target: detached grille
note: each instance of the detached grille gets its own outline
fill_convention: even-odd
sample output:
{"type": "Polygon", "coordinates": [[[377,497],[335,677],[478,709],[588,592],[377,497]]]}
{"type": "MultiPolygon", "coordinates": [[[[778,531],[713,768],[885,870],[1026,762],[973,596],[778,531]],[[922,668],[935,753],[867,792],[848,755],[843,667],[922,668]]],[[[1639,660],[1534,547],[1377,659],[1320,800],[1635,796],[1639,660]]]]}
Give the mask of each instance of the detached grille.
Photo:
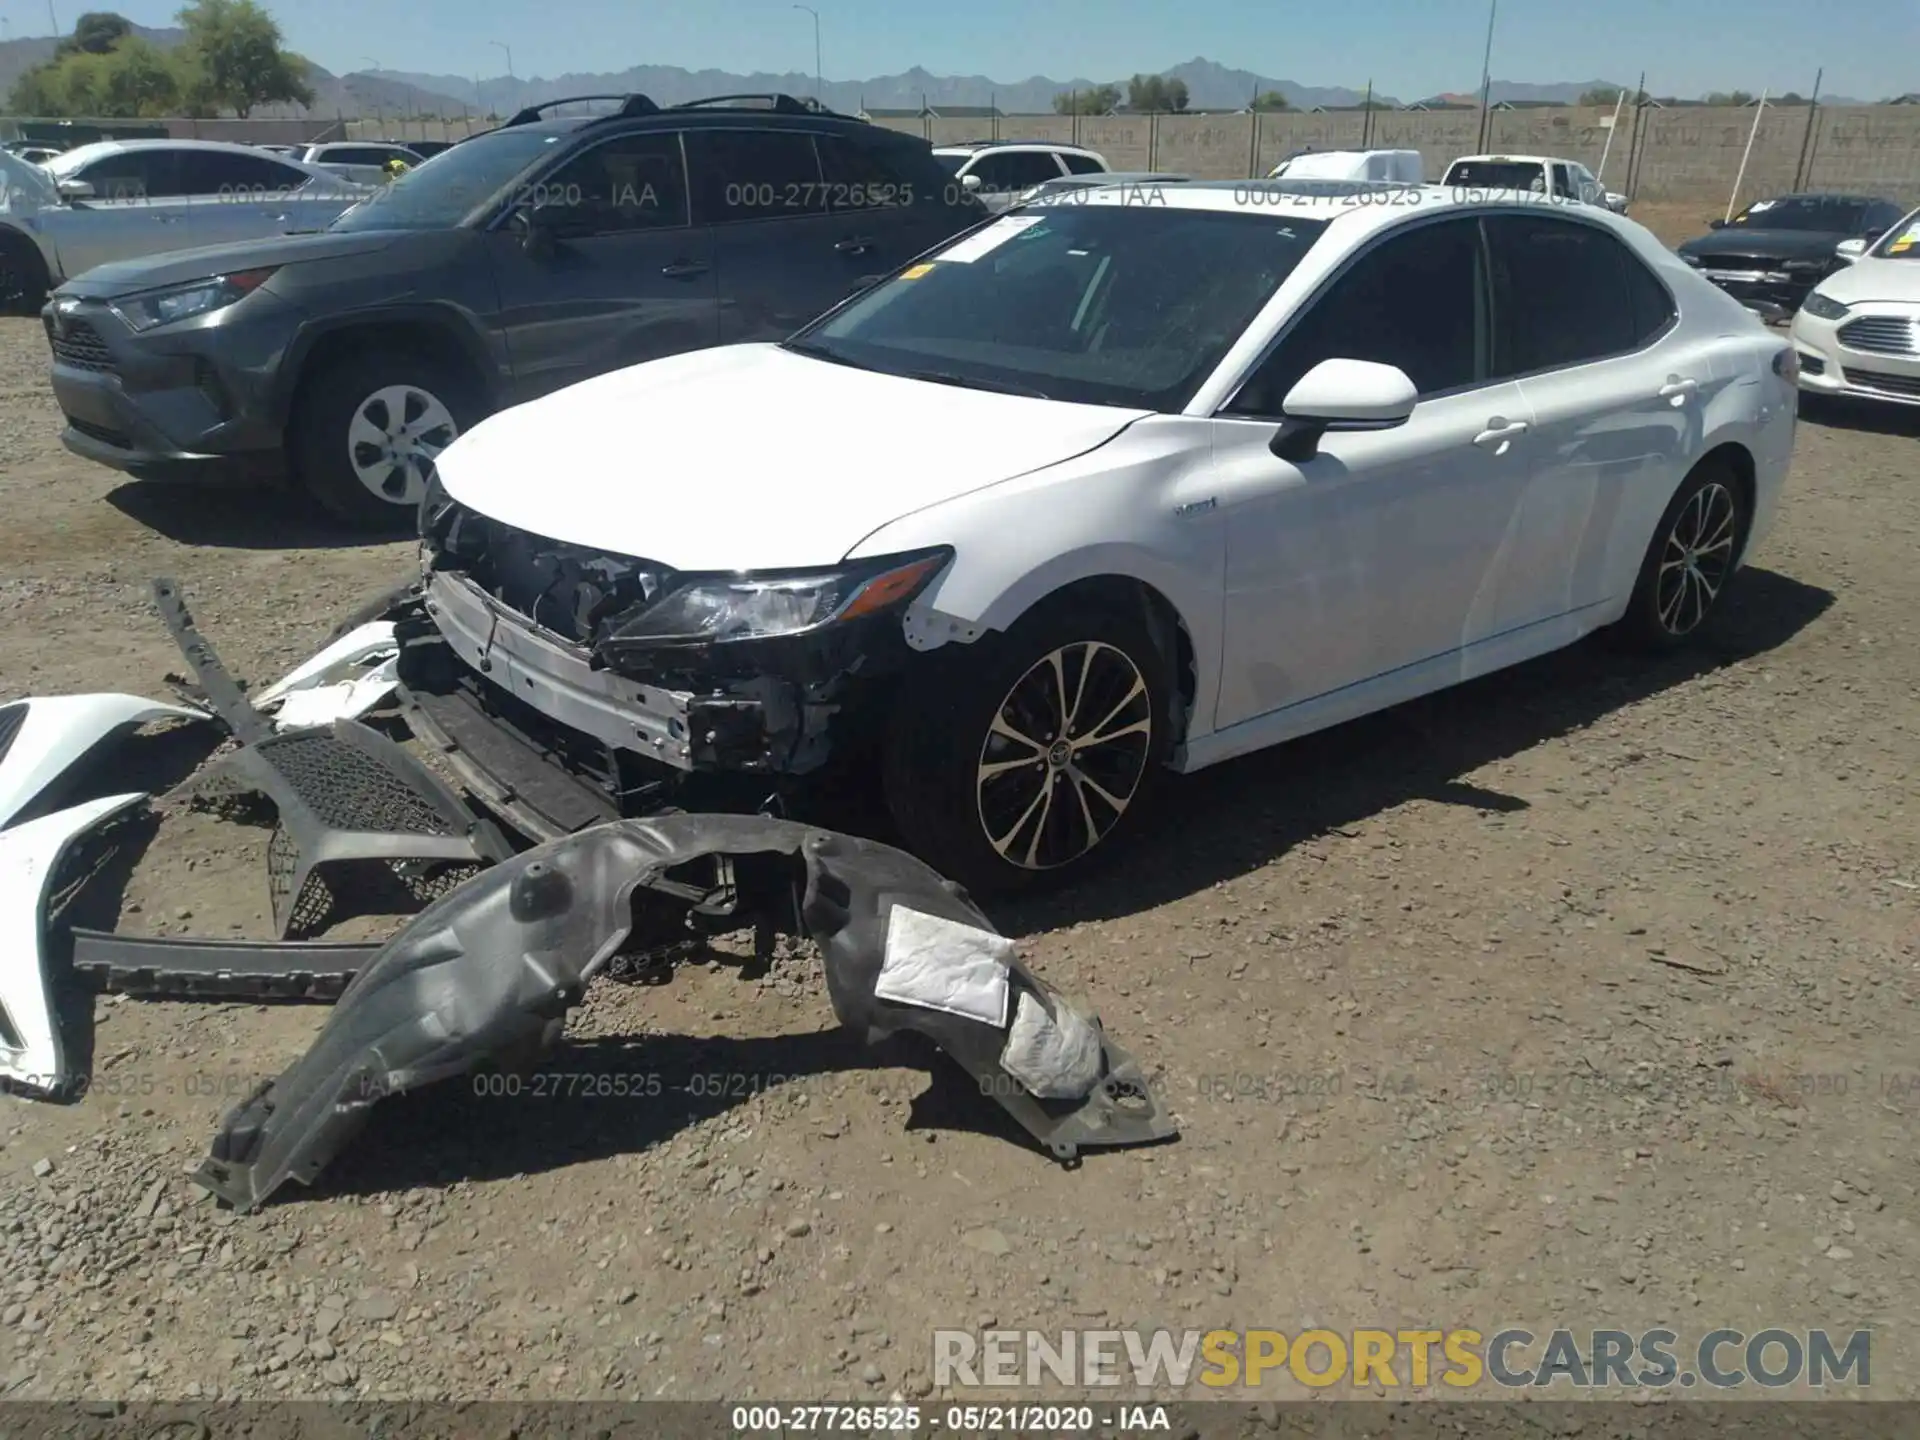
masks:
{"type": "Polygon", "coordinates": [[[1901,356],[1920,354],[1920,329],[1909,319],[1892,316],[1868,316],[1846,322],[1837,332],[1840,343],[1847,348],[1857,351],[1901,356]]]}
{"type": "Polygon", "coordinates": [[[1920,376],[1905,376],[1858,369],[1850,366],[1844,368],[1843,375],[1848,383],[1902,397],[1920,399],[1920,376]]]}
{"type": "Polygon", "coordinates": [[[45,323],[50,346],[56,361],[78,368],[108,374],[115,369],[113,358],[96,330],[84,320],[68,321],[64,333],[57,329],[53,318],[47,317],[45,323]]]}

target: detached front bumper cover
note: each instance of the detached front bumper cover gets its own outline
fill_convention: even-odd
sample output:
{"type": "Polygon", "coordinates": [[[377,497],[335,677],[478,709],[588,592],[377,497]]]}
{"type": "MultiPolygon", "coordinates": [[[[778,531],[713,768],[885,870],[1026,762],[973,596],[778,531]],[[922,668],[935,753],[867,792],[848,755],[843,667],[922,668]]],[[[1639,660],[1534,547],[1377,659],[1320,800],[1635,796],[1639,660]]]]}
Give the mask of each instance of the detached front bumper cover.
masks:
{"type": "Polygon", "coordinates": [[[1082,1148],[1145,1143],[1177,1133],[1136,1063],[1102,1034],[1097,1018],[1070,1004],[1025,967],[960,888],[902,850],[766,816],[686,815],[614,822],[553,841],[483,871],[414,918],[357,973],[309,1053],[227,1115],[195,1180],[238,1210],[255,1209],[290,1178],[309,1184],[357,1130],[378,1098],[463,1074],[487,1063],[520,1064],[559,1039],[567,1012],[618,952],[686,936],[690,917],[733,928],[805,934],[821,946],[829,996],[837,1018],[872,1041],[904,1029],[931,1038],[1058,1159],[1070,1162],[1082,1148]],[[688,882],[710,861],[714,884],[688,882]]]}

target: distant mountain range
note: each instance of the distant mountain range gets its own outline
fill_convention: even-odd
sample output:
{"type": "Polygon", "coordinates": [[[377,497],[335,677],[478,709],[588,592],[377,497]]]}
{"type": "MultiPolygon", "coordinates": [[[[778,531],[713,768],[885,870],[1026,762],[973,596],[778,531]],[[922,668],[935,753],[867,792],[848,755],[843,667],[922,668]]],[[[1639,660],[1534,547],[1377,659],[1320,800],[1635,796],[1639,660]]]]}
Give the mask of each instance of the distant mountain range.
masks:
{"type": "MultiPolygon", "coordinates": [[[[575,95],[645,93],[663,105],[720,94],[776,92],[813,95],[814,76],[801,72],[739,74],[715,70],[690,71],[676,66],[636,66],[620,72],[571,73],[553,77],[473,77],[382,69],[339,76],[313,65],[308,76],[316,95],[310,114],[349,117],[507,113],[522,106],[575,95]]],[[[939,75],[917,66],[903,73],[853,81],[830,81],[821,86],[821,100],[837,111],[994,106],[1006,114],[1050,114],[1056,95],[1108,83],[1125,90],[1127,77],[1098,81],[1083,77],[1060,79],[1038,76],[1010,82],[979,75],[939,75]]],[[[1359,105],[1366,97],[1365,87],[1318,86],[1235,68],[1197,57],[1159,73],[1187,84],[1190,109],[1240,109],[1258,94],[1278,90],[1295,108],[1359,105]]],[[[1616,81],[1542,83],[1493,81],[1492,101],[1571,103],[1591,91],[1631,88],[1616,81]]],[[[25,69],[52,56],[55,42],[45,36],[0,43],[0,99],[25,69]]],[[[134,26],[134,32],[158,45],[171,46],[184,38],[180,30],[134,26]]],[[[255,112],[264,117],[298,112],[281,106],[255,112]]],[[[1376,93],[1375,100],[1391,105],[1403,103],[1397,97],[1376,93]]],[[[1860,103],[1837,96],[1825,98],[1830,105],[1860,103]]]]}

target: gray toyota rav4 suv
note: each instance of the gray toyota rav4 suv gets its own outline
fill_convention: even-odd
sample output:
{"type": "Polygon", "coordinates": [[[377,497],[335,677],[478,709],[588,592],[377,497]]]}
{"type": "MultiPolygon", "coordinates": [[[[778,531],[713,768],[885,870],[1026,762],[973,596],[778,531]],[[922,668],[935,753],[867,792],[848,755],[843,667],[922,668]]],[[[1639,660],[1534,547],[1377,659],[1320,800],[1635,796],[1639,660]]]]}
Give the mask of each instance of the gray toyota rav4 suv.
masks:
{"type": "Polygon", "coordinates": [[[66,446],[83,456],[142,477],[221,468],[292,476],[338,518],[372,530],[411,524],[437,452],[486,413],[611,369],[703,346],[783,338],[843,298],[985,217],[982,209],[934,159],[927,143],[785,96],[724,97],[661,109],[644,96],[588,97],[533,108],[430,159],[317,233],[103,265],[60,286],[43,311],[66,446]],[[612,102],[611,114],[556,116],[589,102],[612,102]]]}

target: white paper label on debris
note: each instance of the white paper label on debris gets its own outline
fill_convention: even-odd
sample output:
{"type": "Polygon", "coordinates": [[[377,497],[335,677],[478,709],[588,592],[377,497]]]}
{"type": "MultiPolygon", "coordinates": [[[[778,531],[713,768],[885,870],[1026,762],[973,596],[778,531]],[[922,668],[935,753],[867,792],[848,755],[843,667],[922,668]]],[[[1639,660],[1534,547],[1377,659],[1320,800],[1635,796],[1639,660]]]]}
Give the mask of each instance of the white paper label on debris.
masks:
{"type": "Polygon", "coordinates": [[[985,930],[897,905],[890,912],[884,957],[875,991],[878,998],[971,1018],[999,1027],[1006,1025],[1008,1002],[1008,964],[1015,956],[1014,942],[985,930]]]}
{"type": "Polygon", "coordinates": [[[933,257],[942,263],[971,263],[983,257],[1031,227],[1042,222],[1046,216],[1017,216],[1001,218],[933,257]]]}
{"type": "Polygon", "coordinates": [[[1057,1017],[1049,1016],[1043,1004],[1031,993],[1023,990],[1000,1062],[1003,1069],[1041,1099],[1077,1099],[1087,1094],[1099,1078],[1102,1051],[1098,1030],[1068,1004],[1056,998],[1057,1017]]]}

